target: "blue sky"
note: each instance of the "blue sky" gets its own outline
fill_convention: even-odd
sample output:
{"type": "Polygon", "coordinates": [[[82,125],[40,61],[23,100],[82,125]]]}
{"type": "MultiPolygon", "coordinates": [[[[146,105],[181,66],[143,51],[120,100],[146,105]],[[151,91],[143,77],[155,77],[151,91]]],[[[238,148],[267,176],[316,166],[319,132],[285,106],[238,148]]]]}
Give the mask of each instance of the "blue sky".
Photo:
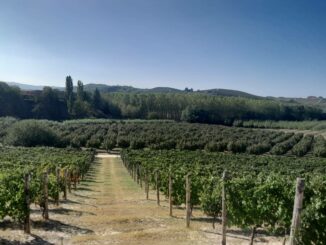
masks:
{"type": "Polygon", "coordinates": [[[116,0],[0,0],[0,80],[45,85],[64,86],[65,75],[71,75],[75,82],[79,79],[86,83],[98,83],[128,85],[139,87],[169,86],[179,88],[191,87],[195,89],[221,88],[236,89],[260,95],[287,96],[326,96],[326,1],[276,0],[116,0]]]}

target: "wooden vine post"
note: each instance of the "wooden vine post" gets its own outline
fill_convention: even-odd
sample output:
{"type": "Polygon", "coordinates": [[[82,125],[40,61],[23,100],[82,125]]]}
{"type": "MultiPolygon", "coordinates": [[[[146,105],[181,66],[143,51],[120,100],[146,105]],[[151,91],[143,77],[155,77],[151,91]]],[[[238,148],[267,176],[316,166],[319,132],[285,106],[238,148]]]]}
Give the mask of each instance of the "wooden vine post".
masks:
{"type": "Polygon", "coordinates": [[[76,192],[77,189],[77,172],[75,169],[73,172],[74,189],[76,192]]]}
{"type": "Polygon", "coordinates": [[[136,167],[137,166],[133,165],[133,178],[136,183],[137,179],[136,167]]]}
{"type": "Polygon", "coordinates": [[[57,184],[58,192],[55,199],[55,203],[58,207],[59,205],[60,188],[61,190],[60,185],[60,168],[56,168],[56,176],[57,184]]]}
{"type": "Polygon", "coordinates": [[[32,233],[31,232],[31,228],[30,213],[30,178],[29,174],[25,174],[24,177],[24,186],[25,202],[26,214],[24,220],[24,232],[28,234],[32,233]]]}
{"type": "Polygon", "coordinates": [[[142,168],[140,165],[139,170],[139,180],[140,188],[142,188],[142,180],[143,182],[142,175],[142,168]]]}
{"type": "Polygon", "coordinates": [[[48,171],[45,171],[43,174],[43,180],[44,190],[43,188],[44,194],[44,203],[43,218],[46,220],[50,219],[49,218],[48,200],[48,171]]]}
{"type": "Polygon", "coordinates": [[[169,215],[172,217],[173,216],[172,211],[173,199],[172,201],[173,186],[171,172],[169,175],[169,215]]]}
{"type": "Polygon", "coordinates": [[[137,184],[139,184],[140,180],[140,174],[139,165],[137,165],[136,168],[137,184]]]}
{"type": "Polygon", "coordinates": [[[298,244],[298,232],[300,228],[300,217],[302,208],[304,192],[305,183],[303,178],[297,178],[296,187],[296,192],[295,196],[293,212],[291,228],[290,236],[290,240],[289,244],[291,245],[295,245],[298,244]]]}
{"type": "Polygon", "coordinates": [[[71,177],[71,172],[72,171],[68,170],[68,192],[71,193],[71,179],[72,175],[71,177]]]}
{"type": "Polygon", "coordinates": [[[155,175],[156,179],[156,189],[157,201],[157,205],[160,206],[160,191],[159,193],[160,188],[159,177],[160,179],[159,170],[156,170],[156,177],[155,175]]]}
{"type": "Polygon", "coordinates": [[[68,181],[67,180],[68,176],[67,169],[65,169],[64,172],[64,192],[63,199],[66,200],[67,200],[67,187],[68,181]]]}
{"type": "Polygon", "coordinates": [[[227,171],[224,171],[222,177],[222,245],[226,245],[226,237],[227,219],[227,213],[226,200],[226,196],[225,183],[227,179],[227,171]]]}
{"type": "Polygon", "coordinates": [[[148,173],[146,170],[145,175],[145,188],[146,198],[148,201],[149,197],[149,184],[148,173]]]}
{"type": "Polygon", "coordinates": [[[186,227],[189,228],[190,226],[191,210],[191,179],[190,177],[191,173],[188,173],[186,176],[186,227]]]}
{"type": "Polygon", "coordinates": [[[80,182],[80,171],[81,170],[77,169],[77,180],[79,182],[77,182],[79,186],[80,182]]]}

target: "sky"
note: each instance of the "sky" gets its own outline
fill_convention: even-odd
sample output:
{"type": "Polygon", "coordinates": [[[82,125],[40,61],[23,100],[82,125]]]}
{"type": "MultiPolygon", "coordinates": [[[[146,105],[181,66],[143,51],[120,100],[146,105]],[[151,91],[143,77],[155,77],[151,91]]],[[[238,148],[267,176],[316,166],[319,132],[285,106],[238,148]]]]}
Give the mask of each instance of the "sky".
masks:
{"type": "Polygon", "coordinates": [[[71,75],[76,83],[78,79],[86,83],[99,83],[111,85],[129,85],[142,88],[150,88],[160,86],[168,87],[201,89],[222,88],[239,90],[263,96],[286,96],[291,97],[326,96],[326,1],[320,0],[140,0],[0,0],[0,81],[11,81],[35,85],[64,86],[66,76],[71,75]]]}

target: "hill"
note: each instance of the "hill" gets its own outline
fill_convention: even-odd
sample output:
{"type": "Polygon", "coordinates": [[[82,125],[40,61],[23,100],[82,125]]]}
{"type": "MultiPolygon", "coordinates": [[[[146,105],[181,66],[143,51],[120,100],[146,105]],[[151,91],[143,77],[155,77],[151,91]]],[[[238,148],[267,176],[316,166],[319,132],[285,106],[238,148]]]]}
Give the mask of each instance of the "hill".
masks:
{"type": "MultiPolygon", "coordinates": [[[[199,93],[208,95],[219,96],[245,97],[246,98],[265,98],[259,96],[240,91],[235,90],[223,89],[214,89],[200,90],[194,91],[189,89],[188,91],[169,87],[140,88],[137,88],[130,86],[114,85],[98,84],[91,83],[84,85],[84,90],[90,92],[94,92],[97,88],[100,92],[105,93],[119,92],[124,93],[199,93]]],[[[38,86],[21,83],[13,82],[5,82],[10,86],[18,87],[24,91],[32,91],[41,90],[46,86],[38,85],[38,86]]],[[[60,90],[64,90],[64,87],[51,87],[60,90]]]]}

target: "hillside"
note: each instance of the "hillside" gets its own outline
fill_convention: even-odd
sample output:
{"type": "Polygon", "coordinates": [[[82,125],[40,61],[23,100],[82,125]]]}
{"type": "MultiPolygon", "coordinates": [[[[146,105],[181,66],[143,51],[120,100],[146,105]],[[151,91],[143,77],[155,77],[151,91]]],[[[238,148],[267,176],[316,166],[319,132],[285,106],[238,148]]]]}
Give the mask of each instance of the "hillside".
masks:
{"type": "MultiPolygon", "coordinates": [[[[200,90],[194,91],[191,88],[187,91],[169,87],[140,88],[136,88],[131,86],[117,85],[111,85],[90,83],[83,86],[85,91],[93,92],[97,89],[103,93],[109,92],[109,93],[113,92],[130,93],[187,93],[185,92],[192,93],[198,93],[217,96],[231,96],[236,97],[257,98],[265,98],[260,96],[255,95],[241,91],[226,89],[216,89],[218,88],[204,90],[200,90]]],[[[45,86],[39,85],[31,85],[23,83],[11,82],[5,82],[10,86],[19,87],[21,90],[28,91],[42,90],[45,86]]],[[[51,87],[62,91],[66,88],[63,87],[51,87]]]]}

